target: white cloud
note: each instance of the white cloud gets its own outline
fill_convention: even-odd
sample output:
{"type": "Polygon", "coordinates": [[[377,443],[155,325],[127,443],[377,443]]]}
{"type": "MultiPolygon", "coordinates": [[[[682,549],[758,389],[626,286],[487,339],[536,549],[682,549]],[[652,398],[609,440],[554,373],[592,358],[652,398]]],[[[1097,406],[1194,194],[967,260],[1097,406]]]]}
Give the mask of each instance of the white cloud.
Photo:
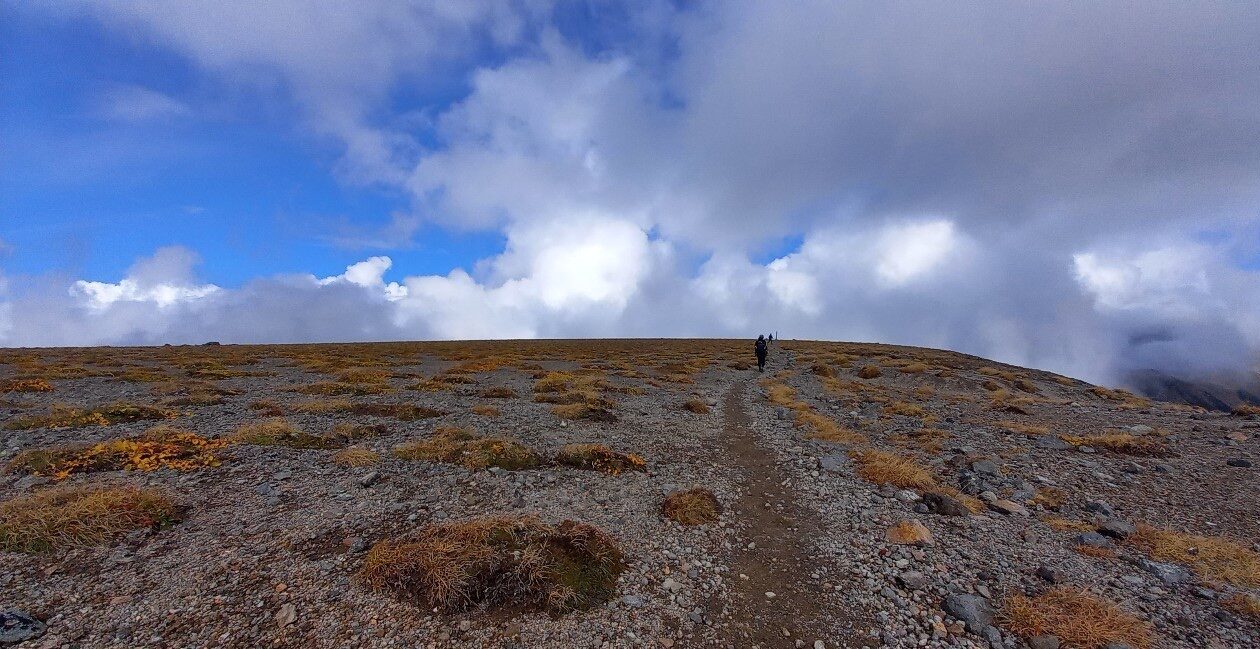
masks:
{"type": "Polygon", "coordinates": [[[390,269],[393,262],[388,256],[375,256],[366,260],[350,265],[343,274],[324,278],[317,281],[321,285],[327,285],[339,282],[345,282],[381,293],[389,300],[394,301],[406,298],[408,294],[407,288],[395,282],[385,283],[383,278],[386,271],[390,269]]]}
{"type": "Polygon", "coordinates": [[[115,87],[103,93],[99,100],[99,114],[106,119],[128,122],[138,122],[176,118],[191,114],[191,109],[185,104],[166,94],[144,87],[129,85],[115,87]]]}

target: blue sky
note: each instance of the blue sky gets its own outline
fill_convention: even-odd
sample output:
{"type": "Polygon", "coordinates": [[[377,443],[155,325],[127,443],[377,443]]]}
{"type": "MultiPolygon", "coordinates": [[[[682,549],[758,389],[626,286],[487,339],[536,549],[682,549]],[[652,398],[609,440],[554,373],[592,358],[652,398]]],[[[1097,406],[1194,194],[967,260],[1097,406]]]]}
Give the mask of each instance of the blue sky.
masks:
{"type": "MultiPolygon", "coordinates": [[[[103,29],[95,18],[56,20],[35,13],[11,12],[0,25],[0,38],[8,49],[0,64],[5,87],[1,127],[0,236],[13,250],[4,263],[10,273],[36,274],[53,269],[87,277],[120,278],[134,260],[162,246],[182,245],[200,252],[206,281],[233,286],[257,276],[288,272],[338,273],[375,245],[336,240],[388,222],[392,211],[408,209],[408,197],[387,187],[340,183],[332,171],[338,156],[336,144],[294,129],[294,110],[262,92],[233,91],[229,107],[217,82],[205,80],[185,57],[131,35],[103,29]],[[127,119],[110,114],[106,106],[113,91],[134,87],[147,88],[198,108],[183,114],[127,119]]],[[[468,232],[429,226],[410,242],[390,250],[397,262],[420,273],[443,273],[499,251],[503,238],[496,233],[468,232]]],[[[406,100],[448,103],[465,90],[458,76],[430,80],[406,100]]]]}
{"type": "Polygon", "coordinates": [[[246,1],[94,0],[18,3],[6,2],[0,35],[0,345],[326,340],[635,335],[743,336],[773,328],[798,337],[871,340],[945,347],[1094,378],[1116,377],[1140,365],[1233,367],[1259,349],[1260,231],[1260,52],[1260,9],[1250,5],[1146,4],[1140,13],[1117,4],[1081,6],[952,4],[920,7],[859,2],[800,3],[543,0],[246,1]]]}

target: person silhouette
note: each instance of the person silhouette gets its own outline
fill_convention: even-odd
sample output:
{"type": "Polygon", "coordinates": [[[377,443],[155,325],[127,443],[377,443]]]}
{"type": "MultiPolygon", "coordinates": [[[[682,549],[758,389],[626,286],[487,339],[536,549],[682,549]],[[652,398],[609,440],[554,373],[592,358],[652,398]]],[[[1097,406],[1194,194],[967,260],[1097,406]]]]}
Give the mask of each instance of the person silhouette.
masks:
{"type": "Polygon", "coordinates": [[[764,371],[765,364],[767,359],[768,349],[767,341],[764,335],[759,335],[754,347],[755,354],[757,358],[758,366],[759,371],[764,371]]]}

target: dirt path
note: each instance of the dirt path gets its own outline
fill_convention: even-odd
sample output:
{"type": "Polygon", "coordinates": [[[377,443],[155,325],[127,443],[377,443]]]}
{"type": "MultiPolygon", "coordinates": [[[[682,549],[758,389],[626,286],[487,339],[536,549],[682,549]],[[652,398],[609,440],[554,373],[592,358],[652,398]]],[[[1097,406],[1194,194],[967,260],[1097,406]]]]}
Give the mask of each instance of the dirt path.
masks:
{"type": "Polygon", "coordinates": [[[778,467],[774,451],[760,444],[744,408],[747,386],[746,381],[738,380],[725,396],[724,407],[726,454],[745,478],[741,497],[734,507],[739,520],[746,524],[734,553],[733,577],[736,598],[732,619],[725,640],[729,646],[794,647],[798,639],[813,648],[815,640],[823,639],[828,647],[861,645],[857,640],[833,638],[829,630],[849,626],[829,622],[826,617],[846,614],[842,609],[826,607],[827,598],[820,580],[811,579],[809,574],[818,570],[816,557],[812,555],[812,542],[823,529],[812,512],[799,506],[784,485],[785,477],[778,467]]]}

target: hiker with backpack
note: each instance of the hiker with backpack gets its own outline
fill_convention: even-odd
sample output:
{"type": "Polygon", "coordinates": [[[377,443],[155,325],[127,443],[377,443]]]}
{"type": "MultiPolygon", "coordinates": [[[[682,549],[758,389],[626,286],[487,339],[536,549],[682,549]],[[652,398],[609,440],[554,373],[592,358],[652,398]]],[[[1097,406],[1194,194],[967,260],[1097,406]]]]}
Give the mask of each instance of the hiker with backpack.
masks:
{"type": "Polygon", "coordinates": [[[766,362],[768,351],[768,345],[764,335],[759,335],[754,347],[755,353],[757,358],[759,371],[764,371],[764,367],[766,362]]]}

